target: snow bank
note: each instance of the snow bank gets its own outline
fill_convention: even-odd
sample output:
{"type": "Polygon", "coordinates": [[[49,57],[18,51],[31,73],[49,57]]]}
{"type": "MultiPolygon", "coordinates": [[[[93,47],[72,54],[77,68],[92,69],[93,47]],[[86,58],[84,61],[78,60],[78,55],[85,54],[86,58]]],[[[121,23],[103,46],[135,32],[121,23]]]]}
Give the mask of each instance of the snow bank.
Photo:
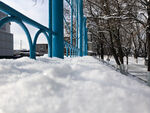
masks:
{"type": "Polygon", "coordinates": [[[54,58],[52,59],[45,56],[40,58],[35,61],[28,58],[23,58],[16,60],[0,60],[0,113],[150,113],[150,88],[138,82],[132,78],[127,77],[118,73],[102,64],[92,57],[74,58],[65,58],[65,60],[54,58]]]}

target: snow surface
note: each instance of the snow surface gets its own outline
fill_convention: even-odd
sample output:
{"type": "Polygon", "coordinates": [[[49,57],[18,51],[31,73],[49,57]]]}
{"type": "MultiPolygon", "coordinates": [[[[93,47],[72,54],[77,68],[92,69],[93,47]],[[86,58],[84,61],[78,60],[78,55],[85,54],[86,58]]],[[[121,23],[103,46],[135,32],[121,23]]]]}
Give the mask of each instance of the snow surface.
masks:
{"type": "Polygon", "coordinates": [[[145,85],[140,83],[132,78],[122,75],[101,63],[97,60],[92,57],[72,58],[65,58],[65,60],[54,58],[52,59],[45,56],[39,58],[36,60],[32,60],[28,58],[23,58],[15,60],[0,60],[0,113],[150,113],[150,88],[145,85]]]}
{"type": "MultiPolygon", "coordinates": [[[[147,74],[148,76],[147,71],[147,65],[146,67],[144,58],[140,58],[140,56],[137,60],[133,57],[129,57],[129,63],[127,67],[126,62],[126,58],[124,58],[124,62],[126,70],[131,74],[137,76],[137,77],[142,79],[146,81],[148,80],[147,74]],[[136,62],[137,61],[139,62],[136,62]]],[[[113,57],[111,57],[109,63],[110,64],[116,67],[117,67],[115,60],[113,57]]],[[[105,56],[105,61],[109,62],[106,60],[108,58],[105,56]]]]}

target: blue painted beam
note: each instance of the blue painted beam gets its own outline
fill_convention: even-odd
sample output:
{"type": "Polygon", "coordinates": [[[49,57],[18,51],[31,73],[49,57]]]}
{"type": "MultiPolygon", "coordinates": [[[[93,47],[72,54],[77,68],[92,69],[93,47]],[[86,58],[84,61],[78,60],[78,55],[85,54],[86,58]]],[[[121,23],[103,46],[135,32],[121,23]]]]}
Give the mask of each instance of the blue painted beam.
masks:
{"type": "MultiPolygon", "coordinates": [[[[70,27],[71,31],[70,29],[71,33],[71,36],[70,43],[73,44],[73,8],[71,8],[71,29],[70,27]]],[[[71,5],[73,5],[73,0],[71,0],[71,5]]]]}
{"type": "Polygon", "coordinates": [[[49,49],[49,55],[48,53],[49,57],[52,57],[52,0],[49,0],[49,40],[50,44],[49,49]]]}
{"type": "Polygon", "coordinates": [[[37,39],[38,39],[40,34],[43,33],[45,36],[47,40],[48,44],[48,55],[50,58],[51,54],[51,40],[48,34],[44,31],[40,29],[36,34],[33,41],[33,47],[35,51],[34,54],[35,57],[36,47],[37,39]]]}
{"type": "Polygon", "coordinates": [[[82,45],[83,37],[83,0],[79,0],[78,4],[79,2],[79,45],[80,51],[79,56],[83,56],[83,47],[82,49],[83,43],[82,45]]]}
{"type": "Polygon", "coordinates": [[[79,15],[78,17],[78,12],[79,6],[78,8],[79,4],[78,6],[78,0],[76,0],[76,48],[78,48],[78,27],[79,27],[78,22],[79,18],[78,20],[79,15]]]}
{"type": "Polygon", "coordinates": [[[1,11],[9,15],[13,16],[18,17],[23,21],[37,28],[45,30],[47,32],[49,32],[49,28],[46,27],[31,19],[17,11],[4,3],[0,1],[0,11],[1,11]]]}
{"type": "MultiPolygon", "coordinates": [[[[73,45],[73,7],[71,7],[71,26],[70,30],[71,28],[70,32],[71,30],[71,34],[70,41],[71,45],[73,45]]],[[[71,57],[73,52],[71,48],[70,49],[70,57],[71,57]]],[[[73,6],[73,0],[71,0],[71,6],[73,6]]]]}
{"type": "Polygon", "coordinates": [[[55,34],[53,34],[53,36],[52,41],[53,39],[52,48],[53,49],[52,56],[55,57],[62,58],[63,60],[64,56],[64,32],[63,17],[63,0],[52,0],[52,29],[55,34]]]}
{"type": "Polygon", "coordinates": [[[86,28],[86,32],[85,36],[86,34],[85,39],[85,54],[87,57],[88,53],[88,28],[86,28]]]}
{"type": "Polygon", "coordinates": [[[68,47],[66,47],[66,55],[68,58],[68,47]]]}
{"type": "Polygon", "coordinates": [[[86,22],[87,18],[85,16],[84,19],[83,24],[84,22],[83,27],[83,31],[84,29],[83,34],[83,55],[86,56],[86,37],[87,39],[86,32],[86,22]]]}

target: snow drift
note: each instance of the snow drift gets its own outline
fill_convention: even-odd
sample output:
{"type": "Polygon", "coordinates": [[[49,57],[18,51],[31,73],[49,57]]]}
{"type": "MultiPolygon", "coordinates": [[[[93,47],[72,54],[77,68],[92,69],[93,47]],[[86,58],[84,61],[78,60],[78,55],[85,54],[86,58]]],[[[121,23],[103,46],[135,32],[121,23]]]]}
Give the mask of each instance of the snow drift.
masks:
{"type": "Polygon", "coordinates": [[[117,72],[102,64],[92,57],[74,58],[65,58],[65,60],[54,58],[41,57],[36,60],[32,60],[28,58],[23,58],[15,60],[0,60],[0,113],[150,113],[150,88],[132,78],[124,76],[117,72]]]}

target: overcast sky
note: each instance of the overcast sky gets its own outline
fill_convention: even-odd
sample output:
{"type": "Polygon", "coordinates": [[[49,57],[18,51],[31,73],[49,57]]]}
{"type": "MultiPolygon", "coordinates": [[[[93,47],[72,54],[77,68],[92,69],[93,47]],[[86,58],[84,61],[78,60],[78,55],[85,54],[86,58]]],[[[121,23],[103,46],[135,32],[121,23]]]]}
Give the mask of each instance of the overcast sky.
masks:
{"type": "MultiPolygon", "coordinates": [[[[43,0],[38,0],[37,4],[35,6],[35,3],[31,0],[0,0],[3,2],[19,11],[32,19],[33,19],[38,22],[46,26],[48,26],[48,0],[44,0],[44,4],[42,1],[43,0]]],[[[14,23],[12,23],[11,26],[11,31],[14,35],[14,49],[20,49],[20,43],[22,40],[22,47],[23,49],[27,49],[29,48],[27,39],[24,32],[19,25],[18,25],[14,23]]],[[[32,37],[34,36],[37,30],[38,29],[32,28],[32,27],[28,25],[28,27],[32,37]]],[[[38,39],[38,43],[45,43],[47,42],[45,37],[43,36],[45,35],[40,35],[42,36],[38,39]]]]}

